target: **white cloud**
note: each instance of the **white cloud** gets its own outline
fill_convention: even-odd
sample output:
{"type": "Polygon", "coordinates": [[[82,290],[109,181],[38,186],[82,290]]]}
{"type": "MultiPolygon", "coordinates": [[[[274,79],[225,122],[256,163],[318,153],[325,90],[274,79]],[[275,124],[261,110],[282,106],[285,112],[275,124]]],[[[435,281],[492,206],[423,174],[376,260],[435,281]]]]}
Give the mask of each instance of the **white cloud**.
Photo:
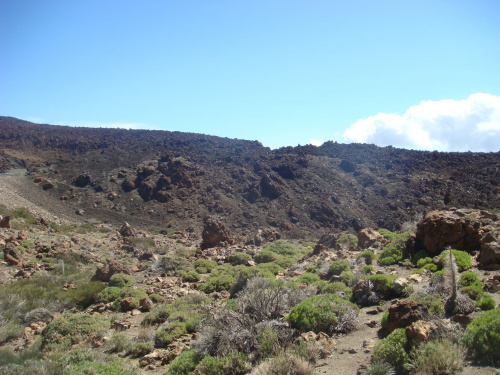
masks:
{"type": "Polygon", "coordinates": [[[324,141],[317,139],[310,139],[308,143],[309,144],[315,146],[321,146],[324,142],[324,141]]]}
{"type": "Polygon", "coordinates": [[[371,143],[381,146],[389,146],[425,150],[454,151],[500,151],[500,97],[488,94],[476,93],[463,100],[423,101],[419,104],[410,108],[402,115],[382,113],[358,121],[352,125],[343,133],[344,142],[371,143]]]}

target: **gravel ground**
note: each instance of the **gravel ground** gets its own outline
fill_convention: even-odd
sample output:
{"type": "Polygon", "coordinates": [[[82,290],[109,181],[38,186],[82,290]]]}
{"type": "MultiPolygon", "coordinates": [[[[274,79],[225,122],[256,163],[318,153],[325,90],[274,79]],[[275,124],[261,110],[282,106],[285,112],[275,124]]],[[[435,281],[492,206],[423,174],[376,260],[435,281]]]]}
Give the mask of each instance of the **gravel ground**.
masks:
{"type": "Polygon", "coordinates": [[[10,170],[9,173],[0,174],[0,204],[4,205],[9,209],[20,207],[24,207],[37,217],[44,217],[50,220],[65,224],[82,222],[82,219],[72,212],[71,209],[62,202],[41,189],[40,187],[33,183],[30,177],[26,173],[26,169],[10,170]]]}

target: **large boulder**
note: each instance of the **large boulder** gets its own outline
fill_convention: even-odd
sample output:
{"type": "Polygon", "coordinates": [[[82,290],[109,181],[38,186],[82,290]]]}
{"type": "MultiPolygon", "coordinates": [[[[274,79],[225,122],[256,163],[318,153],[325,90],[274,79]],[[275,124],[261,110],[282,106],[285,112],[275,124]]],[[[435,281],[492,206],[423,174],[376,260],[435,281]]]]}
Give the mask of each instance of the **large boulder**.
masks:
{"type": "Polygon", "coordinates": [[[496,229],[498,230],[493,230],[485,234],[481,240],[481,250],[478,259],[479,265],[482,267],[488,266],[495,263],[500,263],[500,229],[496,229]]]}
{"type": "Polygon", "coordinates": [[[133,273],[127,267],[113,260],[109,260],[107,264],[97,269],[91,280],[94,281],[98,281],[109,282],[110,278],[115,274],[126,274],[130,275],[133,273]]]}
{"type": "Polygon", "coordinates": [[[439,254],[445,247],[450,246],[455,249],[462,250],[479,250],[481,247],[481,227],[493,224],[498,217],[485,211],[469,209],[451,209],[446,211],[435,211],[429,212],[417,226],[416,239],[418,244],[425,249],[432,255],[439,254]]]}
{"type": "Polygon", "coordinates": [[[201,247],[205,249],[206,248],[213,247],[218,244],[224,242],[231,245],[234,241],[229,231],[223,223],[217,219],[212,217],[206,217],[204,220],[204,229],[202,233],[202,242],[201,247]]]}
{"type": "Polygon", "coordinates": [[[420,343],[429,341],[432,337],[433,333],[437,331],[438,327],[435,323],[423,320],[419,320],[414,322],[406,328],[406,335],[408,339],[414,346],[418,346],[420,343]]]}
{"type": "Polygon", "coordinates": [[[405,328],[417,321],[423,320],[428,311],[428,309],[424,304],[413,301],[407,300],[401,300],[396,303],[390,306],[389,311],[387,322],[387,332],[389,333],[393,331],[398,328],[405,328]]]}
{"type": "Polygon", "coordinates": [[[372,228],[367,228],[360,230],[358,233],[358,248],[363,249],[365,249],[369,247],[378,241],[382,241],[383,237],[379,232],[372,228]]]}
{"type": "Polygon", "coordinates": [[[0,228],[5,228],[10,229],[11,227],[11,226],[10,222],[11,218],[10,216],[6,216],[4,217],[0,216],[0,228]]]}

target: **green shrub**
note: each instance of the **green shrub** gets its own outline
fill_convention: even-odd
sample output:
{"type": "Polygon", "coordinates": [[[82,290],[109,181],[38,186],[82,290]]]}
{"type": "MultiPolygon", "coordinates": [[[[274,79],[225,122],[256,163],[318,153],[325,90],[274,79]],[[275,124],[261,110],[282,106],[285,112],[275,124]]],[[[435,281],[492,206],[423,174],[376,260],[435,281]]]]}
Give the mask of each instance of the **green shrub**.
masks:
{"type": "Polygon", "coordinates": [[[491,359],[496,359],[500,358],[500,308],[496,308],[491,310],[480,313],[479,316],[468,325],[465,335],[463,339],[464,344],[471,354],[473,354],[479,357],[488,357],[491,359]]]}
{"type": "Polygon", "coordinates": [[[350,300],[352,296],[353,293],[351,288],[347,287],[343,282],[332,282],[334,283],[329,283],[324,286],[323,287],[321,291],[322,294],[336,294],[340,293],[340,294],[344,293],[344,299],[346,300],[350,300]]]}
{"type": "Polygon", "coordinates": [[[383,236],[383,237],[391,242],[406,242],[411,234],[411,232],[409,232],[395,233],[383,228],[382,228],[377,231],[383,236]]]}
{"type": "Polygon", "coordinates": [[[477,286],[480,288],[482,287],[482,283],[479,278],[475,273],[470,271],[465,271],[467,272],[463,272],[460,276],[460,279],[458,283],[459,286],[462,287],[477,286]]]}
{"type": "Polygon", "coordinates": [[[471,286],[460,288],[460,291],[465,294],[469,296],[471,299],[476,300],[477,300],[483,297],[485,293],[484,292],[481,288],[476,285],[472,285],[474,286],[471,286]]]}
{"type": "Polygon", "coordinates": [[[187,350],[179,355],[169,366],[168,370],[166,375],[189,375],[193,373],[196,367],[202,359],[194,350],[187,350]]]}
{"type": "Polygon", "coordinates": [[[203,259],[197,259],[193,264],[193,266],[196,272],[200,274],[206,274],[211,272],[217,265],[218,264],[214,261],[203,259]]]}
{"type": "Polygon", "coordinates": [[[432,258],[428,257],[424,257],[419,260],[418,261],[416,264],[417,267],[420,268],[424,267],[426,265],[432,263],[432,258]]]}
{"type": "Polygon", "coordinates": [[[228,291],[231,287],[235,281],[234,274],[230,273],[225,270],[220,271],[214,270],[213,269],[212,273],[206,281],[200,285],[200,290],[207,294],[210,293],[215,292],[228,291]]]}
{"type": "Polygon", "coordinates": [[[308,298],[292,308],[287,318],[293,328],[297,328],[301,332],[313,331],[317,333],[322,332],[331,332],[335,330],[335,327],[341,317],[342,318],[353,311],[358,311],[354,305],[334,294],[325,294],[308,298]]]}
{"type": "Polygon", "coordinates": [[[262,250],[254,256],[254,259],[256,263],[269,263],[274,261],[278,258],[277,254],[274,253],[270,251],[262,250]]]}
{"type": "Polygon", "coordinates": [[[116,287],[121,288],[128,287],[132,286],[135,282],[134,278],[132,276],[124,274],[115,274],[111,276],[109,283],[108,282],[109,287],[116,287]]]}
{"type": "Polygon", "coordinates": [[[438,266],[432,263],[427,263],[429,264],[425,264],[421,269],[423,270],[427,270],[433,273],[438,271],[438,266]]]}
{"type": "Polygon", "coordinates": [[[0,326],[0,344],[8,341],[11,340],[19,338],[23,336],[24,328],[23,326],[15,322],[10,321],[0,326]]]}
{"type": "Polygon", "coordinates": [[[115,301],[119,296],[120,292],[121,289],[117,287],[107,287],[97,294],[96,298],[96,302],[103,303],[107,303],[115,301]]]}
{"type": "Polygon", "coordinates": [[[111,352],[126,352],[126,353],[130,352],[133,346],[133,344],[130,338],[126,335],[122,333],[116,333],[112,335],[112,337],[106,343],[106,347],[109,347],[111,352]]]}
{"type": "Polygon", "coordinates": [[[129,237],[129,240],[134,247],[139,249],[142,250],[148,250],[156,247],[155,243],[153,238],[143,237],[129,237]]]}
{"type": "Polygon", "coordinates": [[[329,275],[340,275],[342,272],[351,270],[350,269],[349,264],[350,264],[348,260],[342,259],[344,260],[337,260],[332,262],[330,266],[328,271],[329,275]]]}
{"type": "Polygon", "coordinates": [[[402,260],[403,256],[402,248],[397,246],[396,244],[390,243],[384,247],[379,255],[379,264],[383,266],[391,265],[396,263],[402,260]]]}
{"type": "Polygon", "coordinates": [[[375,290],[377,294],[384,298],[389,298],[393,293],[393,288],[395,277],[396,276],[384,274],[379,274],[375,275],[368,276],[368,278],[373,284],[375,290]]]}
{"type": "Polygon", "coordinates": [[[20,240],[19,242],[21,246],[22,246],[27,249],[34,248],[35,248],[35,244],[32,242],[28,240],[20,240]]]}
{"type": "Polygon", "coordinates": [[[300,283],[304,283],[308,285],[312,285],[320,283],[322,281],[318,275],[313,273],[307,272],[298,277],[296,281],[300,283]]]}
{"type": "Polygon", "coordinates": [[[118,296],[118,298],[113,302],[112,307],[113,310],[118,311],[121,309],[121,300],[132,297],[133,299],[129,304],[132,309],[136,309],[139,308],[139,301],[144,298],[148,297],[143,288],[139,288],[128,287],[120,289],[118,296]]]}
{"type": "Polygon", "coordinates": [[[230,263],[234,265],[244,265],[246,264],[252,259],[250,255],[246,253],[240,252],[234,252],[230,257],[230,263]]]}
{"type": "Polygon", "coordinates": [[[242,353],[230,353],[225,356],[220,358],[216,358],[209,355],[205,356],[196,368],[196,372],[200,374],[207,375],[242,375],[247,373],[246,366],[246,356],[242,353]]]}
{"type": "Polygon", "coordinates": [[[198,282],[200,279],[200,275],[193,269],[186,269],[188,270],[181,271],[179,274],[180,277],[183,282],[198,282]]]}
{"type": "MultiPolygon", "coordinates": [[[[452,250],[453,255],[454,255],[459,272],[462,272],[468,269],[470,269],[472,265],[472,261],[470,255],[466,252],[458,250],[452,250]]],[[[445,250],[440,254],[439,259],[439,263],[442,269],[445,265],[446,261],[448,258],[448,250],[445,250]]]]}
{"type": "Polygon", "coordinates": [[[476,306],[480,308],[482,311],[491,310],[495,308],[496,304],[492,297],[489,295],[485,294],[484,296],[477,301],[476,302],[476,306]]]}
{"type": "Polygon", "coordinates": [[[276,275],[280,272],[283,272],[284,270],[282,267],[275,263],[261,263],[256,266],[256,268],[264,275],[271,273],[272,275],[276,275]]]}
{"type": "Polygon", "coordinates": [[[186,322],[174,321],[162,327],[155,332],[155,347],[159,348],[163,348],[172,343],[176,339],[181,336],[188,333],[187,325],[186,322]]]}
{"type": "Polygon", "coordinates": [[[266,326],[258,331],[257,335],[257,339],[259,344],[259,351],[263,356],[268,357],[272,355],[276,352],[279,347],[279,338],[276,330],[271,327],[266,326]]]}
{"type": "Polygon", "coordinates": [[[160,324],[168,321],[180,320],[188,323],[187,329],[194,326],[205,316],[199,312],[203,306],[211,302],[208,297],[197,295],[186,295],[188,296],[181,297],[171,303],[166,303],[154,307],[152,311],[147,314],[141,324],[145,326],[156,324],[160,324]]]}
{"type": "Polygon", "coordinates": [[[277,254],[291,256],[295,256],[307,253],[310,250],[302,248],[283,240],[278,240],[276,241],[267,243],[262,249],[273,252],[277,254]]]}
{"type": "Polygon", "coordinates": [[[393,367],[389,364],[385,362],[374,362],[367,371],[362,374],[365,375],[395,375],[396,373],[393,367]]]}
{"type": "Polygon", "coordinates": [[[154,350],[154,346],[153,343],[149,342],[139,342],[134,345],[131,350],[131,354],[135,357],[142,357],[150,353],[154,350]]]}
{"type": "Polygon", "coordinates": [[[186,259],[180,254],[176,254],[172,256],[164,256],[160,257],[158,261],[152,267],[155,272],[160,273],[164,273],[170,276],[174,276],[179,272],[184,269],[189,265],[186,259]]]}
{"type": "Polygon", "coordinates": [[[65,313],[51,321],[47,326],[42,333],[42,347],[48,349],[53,349],[57,348],[61,350],[67,350],[71,346],[91,337],[98,337],[103,336],[110,326],[109,320],[105,317],[82,314],[65,313]]]}
{"type": "Polygon", "coordinates": [[[421,250],[417,252],[416,252],[411,259],[411,261],[414,265],[418,267],[418,262],[422,259],[431,257],[430,256],[430,254],[425,250],[421,250]]]}
{"type": "Polygon", "coordinates": [[[69,294],[76,300],[78,304],[85,308],[96,302],[96,300],[100,292],[105,288],[105,284],[100,281],[92,281],[80,285],[75,289],[70,289],[69,294]]]}
{"type": "Polygon", "coordinates": [[[373,350],[373,356],[372,358],[373,362],[383,362],[388,363],[395,368],[398,374],[405,372],[405,365],[409,362],[410,358],[407,352],[409,349],[409,344],[406,335],[405,329],[396,329],[385,338],[379,341],[375,346],[373,350]]]}
{"type": "Polygon", "coordinates": [[[411,352],[411,367],[414,373],[419,374],[449,374],[451,375],[460,372],[464,365],[464,353],[462,348],[456,344],[448,340],[435,340],[433,341],[423,342],[411,352]]]}
{"type": "Polygon", "coordinates": [[[388,325],[388,320],[389,312],[390,311],[386,310],[383,315],[381,319],[381,327],[383,331],[387,331],[388,325]]]}
{"type": "Polygon", "coordinates": [[[362,267],[360,271],[363,273],[367,274],[371,273],[374,269],[373,266],[369,265],[366,265],[362,267]]]}
{"type": "Polygon", "coordinates": [[[71,367],[63,374],[68,375],[83,375],[81,374],[90,375],[134,375],[137,373],[135,371],[125,370],[126,364],[120,360],[108,362],[95,362],[85,363],[77,366],[71,367]]]}
{"type": "Polygon", "coordinates": [[[152,294],[150,294],[149,297],[154,303],[160,303],[164,301],[165,299],[166,298],[158,294],[154,293],[152,294]]]}
{"type": "Polygon", "coordinates": [[[366,264],[369,265],[371,265],[372,264],[374,259],[375,259],[375,255],[373,251],[369,250],[366,250],[357,256],[358,260],[359,258],[363,258],[364,259],[366,264]]]}
{"type": "Polygon", "coordinates": [[[356,279],[355,278],[355,274],[350,270],[345,270],[347,271],[344,271],[339,275],[342,281],[345,285],[352,285],[352,280],[356,279]]]}
{"type": "Polygon", "coordinates": [[[352,234],[343,234],[337,239],[336,243],[344,246],[353,247],[357,246],[358,242],[358,239],[356,235],[352,234]]]}

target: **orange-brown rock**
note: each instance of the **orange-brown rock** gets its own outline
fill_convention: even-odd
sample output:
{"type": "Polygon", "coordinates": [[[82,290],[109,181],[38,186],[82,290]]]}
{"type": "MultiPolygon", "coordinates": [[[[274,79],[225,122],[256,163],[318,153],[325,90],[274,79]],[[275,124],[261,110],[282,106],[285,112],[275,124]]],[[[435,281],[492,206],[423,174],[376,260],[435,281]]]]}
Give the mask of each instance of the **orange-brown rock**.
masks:
{"type": "Polygon", "coordinates": [[[92,278],[92,281],[98,281],[109,282],[110,278],[115,274],[128,274],[129,276],[133,272],[125,266],[113,260],[109,260],[107,264],[97,269],[95,273],[92,278]]]}
{"type": "Polygon", "coordinates": [[[358,233],[358,248],[363,249],[365,249],[369,247],[375,243],[375,242],[380,241],[384,238],[383,237],[379,232],[372,228],[367,228],[360,230],[358,233]]]}
{"type": "Polygon", "coordinates": [[[396,303],[390,306],[389,310],[387,330],[389,333],[393,331],[398,328],[405,328],[415,322],[423,319],[425,315],[428,311],[428,309],[424,304],[413,301],[407,300],[401,300],[396,303]]]}
{"type": "Polygon", "coordinates": [[[418,346],[420,343],[429,341],[430,338],[433,331],[437,330],[437,325],[431,322],[422,320],[419,320],[414,322],[406,328],[406,335],[408,339],[413,345],[418,346]]]}

